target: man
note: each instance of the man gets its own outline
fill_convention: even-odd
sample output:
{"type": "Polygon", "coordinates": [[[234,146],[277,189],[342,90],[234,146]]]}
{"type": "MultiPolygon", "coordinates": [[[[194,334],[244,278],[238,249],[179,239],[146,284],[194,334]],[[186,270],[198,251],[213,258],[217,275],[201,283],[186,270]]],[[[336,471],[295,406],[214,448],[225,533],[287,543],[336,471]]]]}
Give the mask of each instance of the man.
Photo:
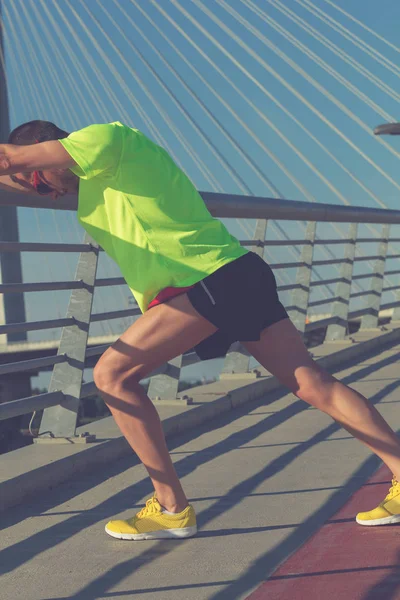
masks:
{"type": "Polygon", "coordinates": [[[118,264],[143,313],[101,357],[94,370],[94,381],[124,435],[145,466],[154,485],[155,494],[137,515],[126,521],[111,521],[106,526],[107,534],[120,539],[149,539],[189,537],[197,532],[195,511],[188,502],[169,455],[158,414],[139,382],[156,368],[195,346],[201,358],[224,354],[233,341],[239,340],[256,359],[298,397],[328,414],[379,456],[394,474],[393,484],[387,497],[377,509],[357,515],[357,521],[367,526],[400,521],[400,441],[374,407],[362,396],[335,379],[313,361],[278,298],[275,279],[269,267],[260,257],[242,248],[221,222],[211,216],[196,189],[163,149],[153,143],[140,132],[119,123],[93,125],[70,134],[47,122],[33,121],[22,125],[11,133],[8,144],[0,145],[0,188],[50,195],[55,199],[67,193],[78,194],[78,218],[81,224],[118,264]]]}

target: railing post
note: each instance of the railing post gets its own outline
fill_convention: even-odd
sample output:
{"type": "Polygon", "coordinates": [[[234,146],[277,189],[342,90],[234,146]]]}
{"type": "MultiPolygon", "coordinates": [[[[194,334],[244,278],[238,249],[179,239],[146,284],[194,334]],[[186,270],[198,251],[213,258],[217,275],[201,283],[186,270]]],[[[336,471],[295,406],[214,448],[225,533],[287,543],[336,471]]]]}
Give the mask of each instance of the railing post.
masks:
{"type": "Polygon", "coordinates": [[[290,318],[297,329],[303,335],[306,328],[306,322],[310,291],[310,285],[312,272],[313,254],[317,223],[311,220],[307,225],[305,237],[305,242],[303,246],[300,259],[301,263],[297,271],[296,278],[296,285],[301,286],[297,289],[295,289],[292,295],[292,305],[288,312],[290,318]]]}
{"type": "Polygon", "coordinates": [[[382,293],[384,281],[385,265],[390,233],[390,224],[384,224],[382,228],[382,240],[379,244],[378,251],[378,258],[375,263],[370,286],[370,293],[367,295],[366,300],[368,310],[368,314],[364,315],[361,320],[361,329],[373,329],[378,327],[379,311],[380,309],[382,293]]]}
{"type": "Polygon", "coordinates": [[[76,323],[63,328],[58,353],[67,355],[68,361],[54,366],[48,392],[62,391],[65,399],[57,406],[51,407],[44,410],[38,437],[34,441],[45,441],[61,439],[71,441],[90,441],[94,438],[76,438],[75,434],[80,402],[80,395],[84,368],[87,343],[95,285],[99,248],[89,235],[85,234],[84,242],[92,247],[92,251],[80,253],[75,277],[75,281],[83,281],[84,287],[72,291],[67,312],[67,317],[72,317],[76,323]]]}
{"type": "MultiPolygon", "coordinates": [[[[248,352],[240,342],[235,342],[231,347],[226,356],[220,378],[227,378],[237,374],[248,374],[249,372],[250,355],[248,352]]],[[[268,220],[264,219],[257,220],[253,239],[258,241],[260,243],[254,248],[253,252],[264,258],[266,232],[268,223],[268,220]]],[[[249,375],[252,377],[257,377],[256,373],[249,375]]]]}
{"type": "Polygon", "coordinates": [[[151,400],[155,401],[159,400],[163,401],[171,401],[177,400],[178,389],[183,356],[181,355],[169,361],[166,366],[165,372],[151,377],[147,394],[151,400]]]}
{"type": "Polygon", "coordinates": [[[400,321],[400,289],[397,293],[396,298],[397,304],[394,309],[393,312],[392,316],[391,321],[400,321]]]}
{"type": "Polygon", "coordinates": [[[348,235],[349,240],[344,249],[344,257],[340,272],[341,281],[337,284],[335,296],[336,298],[332,308],[332,316],[336,318],[338,322],[328,326],[325,340],[344,340],[348,329],[348,318],[353,271],[355,253],[356,249],[358,224],[353,222],[349,226],[348,235]]]}

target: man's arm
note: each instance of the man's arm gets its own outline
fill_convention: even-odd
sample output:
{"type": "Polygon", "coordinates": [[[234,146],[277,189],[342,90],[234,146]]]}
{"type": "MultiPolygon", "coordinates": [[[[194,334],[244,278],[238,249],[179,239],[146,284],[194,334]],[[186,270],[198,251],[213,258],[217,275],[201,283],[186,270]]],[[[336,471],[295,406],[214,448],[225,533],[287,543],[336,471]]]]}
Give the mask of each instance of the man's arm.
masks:
{"type": "MultiPolygon", "coordinates": [[[[60,143],[56,140],[25,146],[7,144],[0,144],[0,176],[6,175],[10,175],[22,172],[31,172],[37,170],[51,169],[55,168],[66,169],[76,165],[76,163],[60,143]]],[[[3,183],[8,185],[8,181],[3,183]]]]}

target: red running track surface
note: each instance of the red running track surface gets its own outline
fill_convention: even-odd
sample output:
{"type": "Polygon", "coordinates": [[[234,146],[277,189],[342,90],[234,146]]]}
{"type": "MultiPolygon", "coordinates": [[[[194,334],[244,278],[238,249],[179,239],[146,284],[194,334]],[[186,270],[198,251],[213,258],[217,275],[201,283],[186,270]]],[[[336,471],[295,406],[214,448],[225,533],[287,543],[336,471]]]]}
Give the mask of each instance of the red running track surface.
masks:
{"type": "Polygon", "coordinates": [[[370,510],[378,505],[386,495],[391,484],[391,473],[383,466],[362,488],[355,493],[345,506],[296,552],[279,567],[268,580],[249,596],[247,600],[400,600],[400,524],[374,527],[359,526],[355,521],[355,515],[361,511],[370,510]]]}

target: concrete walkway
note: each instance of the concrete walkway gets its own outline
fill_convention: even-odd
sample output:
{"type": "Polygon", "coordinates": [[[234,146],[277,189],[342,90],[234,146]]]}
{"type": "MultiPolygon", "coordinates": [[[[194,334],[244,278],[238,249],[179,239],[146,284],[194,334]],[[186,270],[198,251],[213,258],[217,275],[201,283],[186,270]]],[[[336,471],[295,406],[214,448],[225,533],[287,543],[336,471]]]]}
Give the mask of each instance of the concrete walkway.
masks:
{"type": "MultiPolygon", "coordinates": [[[[247,598],[275,571],[277,567],[342,507],[346,501],[380,465],[379,461],[328,417],[283,391],[276,391],[219,417],[211,423],[170,439],[169,446],[186,491],[197,511],[200,530],[197,537],[184,541],[140,542],[120,542],[104,534],[104,523],[114,516],[131,516],[152,492],[143,467],[131,456],[97,468],[90,476],[81,476],[37,497],[34,501],[6,511],[0,515],[3,528],[0,554],[1,596],[10,600],[81,600],[133,598],[137,600],[233,600],[247,598]]],[[[400,429],[399,348],[395,347],[349,365],[335,374],[343,381],[371,398],[395,429],[400,429]]],[[[357,506],[352,506],[353,512],[369,509],[370,497],[357,495],[357,506]]],[[[329,581],[324,589],[324,599],[338,598],[333,587],[330,594],[329,581]]],[[[293,592],[286,595],[268,595],[269,599],[293,600],[293,592]]],[[[372,545],[380,530],[370,529],[368,540],[372,545]]],[[[360,526],[349,522],[348,536],[360,526]]],[[[393,527],[393,536],[400,530],[393,527]]],[[[362,555],[357,564],[364,564],[362,555]]]]}

